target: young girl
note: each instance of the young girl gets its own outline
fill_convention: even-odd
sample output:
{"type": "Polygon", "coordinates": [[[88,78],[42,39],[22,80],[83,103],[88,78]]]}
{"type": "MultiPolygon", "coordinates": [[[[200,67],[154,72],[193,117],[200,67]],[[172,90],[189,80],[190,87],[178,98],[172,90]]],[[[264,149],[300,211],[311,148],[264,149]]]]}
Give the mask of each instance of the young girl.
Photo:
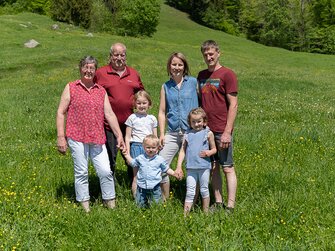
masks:
{"type": "MultiPolygon", "coordinates": [[[[125,142],[128,153],[133,158],[135,158],[141,154],[144,154],[144,149],[142,144],[143,140],[147,135],[152,134],[157,136],[157,120],[155,116],[147,114],[148,110],[152,105],[152,101],[150,96],[145,90],[141,90],[134,95],[134,103],[135,113],[131,114],[125,122],[126,128],[125,142]]],[[[134,198],[136,193],[136,176],[137,172],[134,168],[134,178],[132,184],[132,191],[134,198]]]]}
{"type": "Polygon", "coordinates": [[[184,215],[186,216],[189,212],[192,206],[196,192],[197,183],[200,183],[200,191],[202,198],[202,208],[204,212],[208,212],[208,210],[210,201],[209,188],[208,189],[211,165],[210,156],[214,155],[217,151],[215,144],[214,135],[206,126],[207,122],[207,118],[206,114],[202,108],[195,108],[188,114],[188,122],[191,129],[187,130],[183,140],[183,144],[178,157],[177,168],[182,168],[182,163],[186,154],[186,166],[187,174],[186,183],[187,189],[184,207],[184,215]]]}

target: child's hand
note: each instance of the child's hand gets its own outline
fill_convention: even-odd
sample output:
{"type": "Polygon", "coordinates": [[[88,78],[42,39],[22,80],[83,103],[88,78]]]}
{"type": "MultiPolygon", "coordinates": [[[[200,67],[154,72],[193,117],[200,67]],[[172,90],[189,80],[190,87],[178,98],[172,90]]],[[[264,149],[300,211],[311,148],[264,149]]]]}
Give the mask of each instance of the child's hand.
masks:
{"type": "Polygon", "coordinates": [[[127,155],[128,153],[127,148],[125,147],[119,149],[121,150],[123,155],[127,155]]]}
{"type": "Polygon", "coordinates": [[[184,175],[182,169],[181,168],[177,168],[175,171],[175,173],[174,177],[175,177],[179,180],[181,180],[182,179],[184,175]]]}

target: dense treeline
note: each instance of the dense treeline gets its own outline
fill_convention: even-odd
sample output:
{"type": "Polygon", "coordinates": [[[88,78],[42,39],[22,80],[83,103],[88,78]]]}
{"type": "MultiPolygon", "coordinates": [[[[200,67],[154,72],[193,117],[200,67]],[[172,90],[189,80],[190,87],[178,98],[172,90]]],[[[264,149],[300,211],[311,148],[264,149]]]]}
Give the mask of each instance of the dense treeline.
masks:
{"type": "Polygon", "coordinates": [[[119,35],[140,36],[151,36],[156,30],[159,21],[160,5],[160,0],[77,0],[0,0],[0,14],[8,14],[17,12],[28,11],[51,16],[55,20],[70,23],[83,27],[92,31],[101,31],[119,35]]]}
{"type": "Polygon", "coordinates": [[[210,0],[165,0],[169,5],[189,13],[192,19],[202,24],[212,28],[224,31],[231,34],[245,36],[249,39],[266,45],[279,47],[297,51],[331,54],[335,54],[335,0],[210,0]]]}
{"type": "MultiPolygon", "coordinates": [[[[244,36],[253,41],[270,46],[274,46],[296,51],[300,51],[330,54],[335,54],[335,0],[166,0],[167,4],[189,13],[192,19],[206,26],[235,35],[244,36]]],[[[55,20],[61,21],[78,25],[93,31],[103,31],[118,35],[141,36],[150,36],[155,32],[159,20],[160,0],[38,0],[0,0],[0,14],[13,12],[28,11],[51,16],[55,20]]]]}

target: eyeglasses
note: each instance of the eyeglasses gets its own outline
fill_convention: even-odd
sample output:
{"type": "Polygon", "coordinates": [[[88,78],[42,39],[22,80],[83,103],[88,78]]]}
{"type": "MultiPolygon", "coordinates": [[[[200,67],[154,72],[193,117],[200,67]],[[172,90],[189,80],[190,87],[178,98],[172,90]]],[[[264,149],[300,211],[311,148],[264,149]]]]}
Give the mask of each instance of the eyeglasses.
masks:
{"type": "Polygon", "coordinates": [[[85,66],[84,65],[81,69],[84,71],[91,71],[92,72],[96,70],[96,68],[92,66],[91,67],[85,66]]]}

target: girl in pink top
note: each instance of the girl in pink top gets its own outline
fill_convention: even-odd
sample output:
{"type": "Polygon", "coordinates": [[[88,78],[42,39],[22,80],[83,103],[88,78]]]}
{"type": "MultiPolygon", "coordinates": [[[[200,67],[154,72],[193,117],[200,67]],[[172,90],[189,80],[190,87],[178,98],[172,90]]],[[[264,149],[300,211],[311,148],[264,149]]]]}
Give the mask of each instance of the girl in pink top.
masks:
{"type": "Polygon", "coordinates": [[[110,169],[108,156],[105,144],[106,139],[104,129],[104,117],[107,120],[113,132],[117,136],[118,147],[124,148],[125,144],[115,115],[110,105],[105,89],[94,82],[94,78],[97,67],[97,60],[91,56],[86,56],[80,61],[79,66],[81,79],[67,84],[62,94],[58,109],[56,122],[57,126],[57,141],[58,151],[65,154],[69,144],[74,163],[75,186],[76,200],[80,202],[86,212],[90,211],[89,204],[88,169],[88,159],[90,158],[94,166],[100,181],[102,195],[105,205],[109,208],[115,208],[115,188],[113,174],[110,169]],[[66,135],[65,133],[64,124],[66,116],[66,135]]]}

